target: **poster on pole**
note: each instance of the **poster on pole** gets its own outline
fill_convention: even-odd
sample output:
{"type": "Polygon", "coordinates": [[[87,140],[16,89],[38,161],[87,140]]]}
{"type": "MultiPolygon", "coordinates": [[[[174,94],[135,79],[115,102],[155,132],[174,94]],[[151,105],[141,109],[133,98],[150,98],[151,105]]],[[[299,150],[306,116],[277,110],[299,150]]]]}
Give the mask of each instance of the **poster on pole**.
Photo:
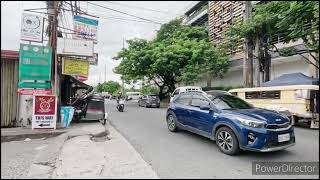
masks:
{"type": "Polygon", "coordinates": [[[52,95],[34,95],[33,102],[33,106],[32,125],[32,129],[56,129],[57,111],[57,100],[56,96],[52,95]]]}
{"type": "Polygon", "coordinates": [[[73,38],[78,39],[89,39],[95,41],[93,42],[97,42],[97,38],[98,22],[97,20],[88,18],[86,17],[75,15],[73,19],[74,27],[74,32],[75,30],[76,34],[74,34],[73,38]]]}
{"type": "Polygon", "coordinates": [[[22,13],[21,32],[21,40],[37,42],[42,42],[43,40],[43,32],[44,22],[43,24],[44,19],[42,16],[33,14],[26,13],[22,13]]]}

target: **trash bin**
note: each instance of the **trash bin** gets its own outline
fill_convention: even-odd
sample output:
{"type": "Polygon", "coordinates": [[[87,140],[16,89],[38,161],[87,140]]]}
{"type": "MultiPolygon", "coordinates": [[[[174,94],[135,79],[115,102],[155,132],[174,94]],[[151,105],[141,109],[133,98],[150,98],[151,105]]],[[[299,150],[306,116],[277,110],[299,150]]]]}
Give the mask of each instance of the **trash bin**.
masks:
{"type": "Polygon", "coordinates": [[[69,126],[72,120],[74,113],[74,107],[70,106],[62,106],[61,109],[61,113],[60,111],[62,121],[65,128],[69,128],[69,126]]]}

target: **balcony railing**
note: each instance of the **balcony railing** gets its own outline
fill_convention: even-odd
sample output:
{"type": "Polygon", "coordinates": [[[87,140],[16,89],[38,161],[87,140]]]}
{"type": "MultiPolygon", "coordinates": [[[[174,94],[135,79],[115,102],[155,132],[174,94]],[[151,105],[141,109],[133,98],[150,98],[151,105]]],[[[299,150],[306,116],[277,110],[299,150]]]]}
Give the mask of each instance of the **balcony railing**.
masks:
{"type": "Polygon", "coordinates": [[[186,22],[189,22],[190,21],[195,17],[205,10],[207,10],[209,6],[207,5],[204,6],[199,10],[194,13],[190,16],[189,15],[186,19],[186,22]]]}

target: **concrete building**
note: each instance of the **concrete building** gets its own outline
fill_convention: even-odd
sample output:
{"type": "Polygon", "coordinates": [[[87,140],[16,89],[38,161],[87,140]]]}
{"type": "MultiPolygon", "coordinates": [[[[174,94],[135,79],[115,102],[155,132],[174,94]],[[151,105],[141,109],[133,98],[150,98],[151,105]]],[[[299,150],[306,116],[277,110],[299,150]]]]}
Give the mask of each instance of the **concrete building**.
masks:
{"type": "MultiPolygon", "coordinates": [[[[216,44],[223,42],[223,31],[228,25],[236,23],[243,20],[243,17],[245,12],[244,1],[209,1],[207,13],[208,13],[208,32],[211,42],[216,44]]],[[[244,41],[234,42],[234,47],[230,53],[232,56],[230,60],[230,68],[223,78],[217,78],[209,77],[209,81],[207,77],[194,84],[202,87],[237,86],[242,86],[244,82],[243,73],[243,57],[244,55],[241,49],[244,41]]],[[[270,80],[271,80],[283,74],[300,72],[308,76],[319,78],[318,70],[300,55],[296,55],[288,57],[280,57],[278,53],[271,54],[270,80]]],[[[275,45],[279,48],[286,47],[293,47],[305,57],[314,62],[311,56],[307,53],[306,49],[301,40],[287,44],[283,44],[281,41],[281,37],[277,37],[272,41],[277,41],[275,45]]],[[[253,80],[255,85],[258,84],[254,70],[253,80]]],[[[263,2],[257,1],[252,1],[253,7],[254,9],[254,5],[263,2]]],[[[191,24],[198,21],[187,18],[191,24]]],[[[186,14],[190,13],[188,10],[186,14]]],[[[253,66],[255,68],[255,62],[253,66]]]]}
{"type": "Polygon", "coordinates": [[[183,22],[185,24],[195,26],[206,26],[204,27],[208,28],[208,1],[196,1],[189,6],[191,7],[188,7],[184,15],[183,22]]]}

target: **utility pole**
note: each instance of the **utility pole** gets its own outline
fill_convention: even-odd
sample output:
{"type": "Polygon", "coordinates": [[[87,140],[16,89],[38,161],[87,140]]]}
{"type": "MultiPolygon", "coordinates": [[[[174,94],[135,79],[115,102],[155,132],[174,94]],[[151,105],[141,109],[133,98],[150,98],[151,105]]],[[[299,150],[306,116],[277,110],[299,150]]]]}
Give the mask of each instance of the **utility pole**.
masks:
{"type": "Polygon", "coordinates": [[[106,81],[106,76],[107,78],[106,70],[107,64],[105,64],[105,83],[106,81]]]}
{"type": "MultiPolygon", "coordinates": [[[[124,81],[121,77],[122,83],[122,95],[124,95],[124,81]]],[[[123,40],[123,48],[124,50],[125,39],[124,37],[123,40]]],[[[122,59],[123,61],[123,58],[122,59]]]]}
{"type": "MultiPolygon", "coordinates": [[[[243,64],[243,71],[244,83],[245,87],[253,87],[253,44],[251,36],[250,38],[245,38],[245,42],[244,46],[245,52],[243,64]]],[[[245,8],[244,21],[247,22],[251,20],[252,8],[252,6],[251,1],[245,1],[245,8]]]]}
{"type": "Polygon", "coordinates": [[[58,113],[57,120],[59,123],[61,119],[59,115],[60,113],[61,100],[60,91],[60,74],[59,69],[60,71],[59,64],[57,55],[56,50],[57,42],[57,38],[58,16],[58,6],[60,2],[61,1],[47,1],[47,4],[49,16],[49,28],[50,26],[49,33],[49,40],[48,44],[51,46],[52,50],[52,63],[52,79],[51,77],[53,84],[52,82],[53,95],[54,93],[57,97],[57,115],[58,113]]]}

